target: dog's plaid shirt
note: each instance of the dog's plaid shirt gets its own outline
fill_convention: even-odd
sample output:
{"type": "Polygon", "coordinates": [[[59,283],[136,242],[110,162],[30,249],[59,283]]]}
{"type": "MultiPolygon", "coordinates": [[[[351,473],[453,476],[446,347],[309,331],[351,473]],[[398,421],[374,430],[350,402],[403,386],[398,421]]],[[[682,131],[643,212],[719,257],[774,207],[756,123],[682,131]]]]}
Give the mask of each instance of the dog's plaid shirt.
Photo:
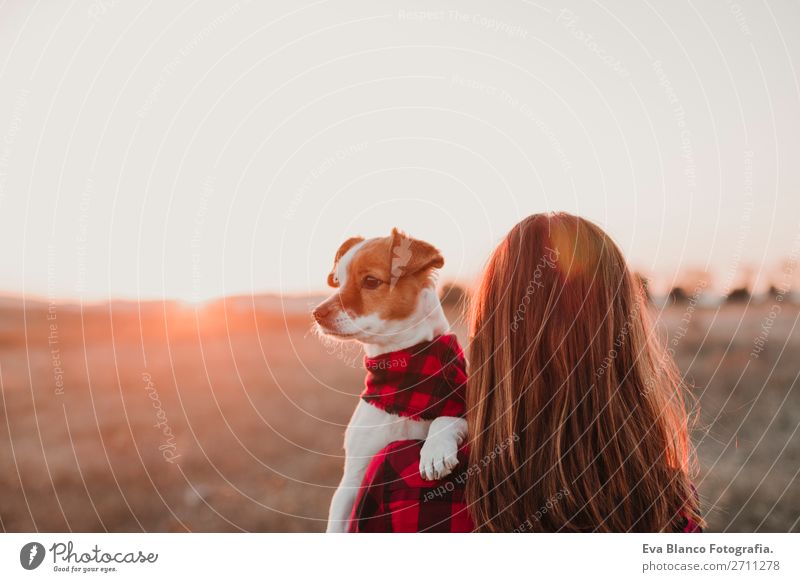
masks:
{"type": "Polygon", "coordinates": [[[462,349],[455,334],[448,334],[408,348],[370,358],[366,356],[364,363],[367,371],[366,386],[361,395],[363,400],[389,413],[414,419],[431,420],[441,416],[465,417],[465,403],[466,365],[462,349]]]}
{"type": "MultiPolygon", "coordinates": [[[[379,452],[372,460],[366,471],[359,494],[350,518],[349,531],[356,533],[366,532],[379,533],[412,532],[468,533],[474,530],[465,497],[465,487],[468,474],[468,452],[464,446],[458,453],[459,464],[453,473],[444,479],[429,481],[423,480],[419,473],[419,460],[423,441],[407,440],[392,443],[379,452]]],[[[675,526],[674,533],[696,533],[701,531],[700,526],[682,516],[675,526]]]]}

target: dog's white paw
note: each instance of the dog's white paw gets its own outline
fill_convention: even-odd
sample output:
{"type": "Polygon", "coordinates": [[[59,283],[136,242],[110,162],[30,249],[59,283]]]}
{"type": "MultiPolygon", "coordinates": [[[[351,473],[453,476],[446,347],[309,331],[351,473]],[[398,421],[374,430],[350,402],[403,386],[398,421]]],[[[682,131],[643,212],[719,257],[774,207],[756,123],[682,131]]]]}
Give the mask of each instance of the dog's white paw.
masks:
{"type": "Polygon", "coordinates": [[[423,479],[428,480],[434,480],[443,478],[451,473],[458,463],[457,455],[458,447],[456,440],[446,437],[433,437],[426,440],[421,450],[419,470],[423,479]]]}

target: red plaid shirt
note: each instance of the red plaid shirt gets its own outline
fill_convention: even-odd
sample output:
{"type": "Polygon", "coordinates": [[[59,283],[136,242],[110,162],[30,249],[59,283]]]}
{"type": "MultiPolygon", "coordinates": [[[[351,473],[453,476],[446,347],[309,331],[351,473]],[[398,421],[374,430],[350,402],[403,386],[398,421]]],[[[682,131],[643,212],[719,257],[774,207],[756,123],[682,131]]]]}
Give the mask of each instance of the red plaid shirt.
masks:
{"type": "Polygon", "coordinates": [[[361,395],[363,400],[390,413],[417,419],[432,420],[440,416],[461,417],[465,416],[465,403],[466,365],[462,349],[455,334],[441,335],[430,342],[425,342],[412,347],[380,355],[372,358],[366,356],[364,363],[367,371],[366,386],[361,395]]]}
{"type": "MultiPolygon", "coordinates": [[[[466,533],[474,530],[474,525],[468,513],[465,495],[468,455],[463,447],[459,452],[457,470],[443,480],[424,481],[418,472],[422,441],[409,441],[392,442],[375,456],[366,470],[361,489],[350,518],[349,532],[427,532],[466,533]]],[[[361,396],[366,402],[397,415],[429,420],[442,416],[464,417],[465,413],[466,366],[462,350],[455,335],[443,335],[433,340],[402,350],[364,359],[367,372],[366,387],[361,396]]],[[[685,519],[687,523],[676,530],[687,532],[700,531],[696,524],[685,519]]]]}
{"type": "MultiPolygon", "coordinates": [[[[433,481],[424,481],[419,474],[419,461],[422,441],[409,440],[391,443],[373,458],[365,474],[360,493],[350,518],[349,531],[381,533],[398,532],[420,532],[465,533],[474,531],[474,525],[468,513],[465,497],[465,487],[467,475],[468,455],[464,447],[458,452],[459,466],[453,473],[444,479],[433,481]]],[[[702,531],[694,521],[683,518],[681,523],[677,525],[675,531],[679,533],[694,533],[702,531]]]]}
{"type": "MultiPolygon", "coordinates": [[[[419,472],[420,453],[423,441],[409,440],[391,443],[374,457],[366,471],[361,490],[351,514],[349,532],[423,532],[464,533],[473,531],[473,522],[468,514],[464,493],[465,476],[457,469],[443,480],[424,481],[419,472]]],[[[466,451],[461,449],[458,456],[460,467],[466,467],[468,462],[466,451]]]]}

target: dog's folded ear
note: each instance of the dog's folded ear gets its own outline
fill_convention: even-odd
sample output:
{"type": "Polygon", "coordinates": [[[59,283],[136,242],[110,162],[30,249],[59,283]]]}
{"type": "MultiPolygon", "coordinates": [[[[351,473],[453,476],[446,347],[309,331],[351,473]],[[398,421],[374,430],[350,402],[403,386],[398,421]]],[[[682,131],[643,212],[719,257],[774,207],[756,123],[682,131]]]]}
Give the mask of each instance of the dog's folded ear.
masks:
{"type": "Polygon", "coordinates": [[[336,273],[340,259],[355,245],[366,240],[362,237],[358,236],[356,237],[352,237],[346,240],[339,248],[336,253],[332,269],[327,278],[328,285],[332,287],[339,287],[339,282],[336,273]]]}
{"type": "Polygon", "coordinates": [[[444,260],[439,250],[429,243],[411,238],[394,227],[392,231],[391,260],[391,282],[393,286],[401,277],[440,268],[444,265],[444,260]]]}

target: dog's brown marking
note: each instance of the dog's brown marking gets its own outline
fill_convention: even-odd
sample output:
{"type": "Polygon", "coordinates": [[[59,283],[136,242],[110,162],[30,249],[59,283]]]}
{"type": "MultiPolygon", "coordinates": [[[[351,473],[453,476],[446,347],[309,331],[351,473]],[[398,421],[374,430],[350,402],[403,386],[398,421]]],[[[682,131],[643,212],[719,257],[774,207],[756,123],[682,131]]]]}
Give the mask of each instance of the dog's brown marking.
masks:
{"type": "MultiPolygon", "coordinates": [[[[353,257],[347,267],[347,276],[344,286],[340,288],[335,303],[354,317],[375,314],[385,320],[401,320],[409,316],[416,307],[420,293],[425,286],[429,285],[432,271],[443,266],[444,260],[439,251],[429,243],[412,238],[394,228],[390,236],[367,241],[353,257]],[[369,276],[380,280],[381,284],[375,289],[364,288],[364,279],[369,276]]],[[[337,253],[332,274],[328,277],[331,284],[340,259],[353,245],[364,240],[359,237],[346,240],[337,253]]]]}
{"type": "Polygon", "coordinates": [[[335,288],[339,286],[339,282],[336,278],[336,273],[339,262],[344,255],[355,245],[365,240],[362,236],[359,236],[348,238],[339,248],[335,256],[332,269],[327,278],[328,285],[335,288]]]}

